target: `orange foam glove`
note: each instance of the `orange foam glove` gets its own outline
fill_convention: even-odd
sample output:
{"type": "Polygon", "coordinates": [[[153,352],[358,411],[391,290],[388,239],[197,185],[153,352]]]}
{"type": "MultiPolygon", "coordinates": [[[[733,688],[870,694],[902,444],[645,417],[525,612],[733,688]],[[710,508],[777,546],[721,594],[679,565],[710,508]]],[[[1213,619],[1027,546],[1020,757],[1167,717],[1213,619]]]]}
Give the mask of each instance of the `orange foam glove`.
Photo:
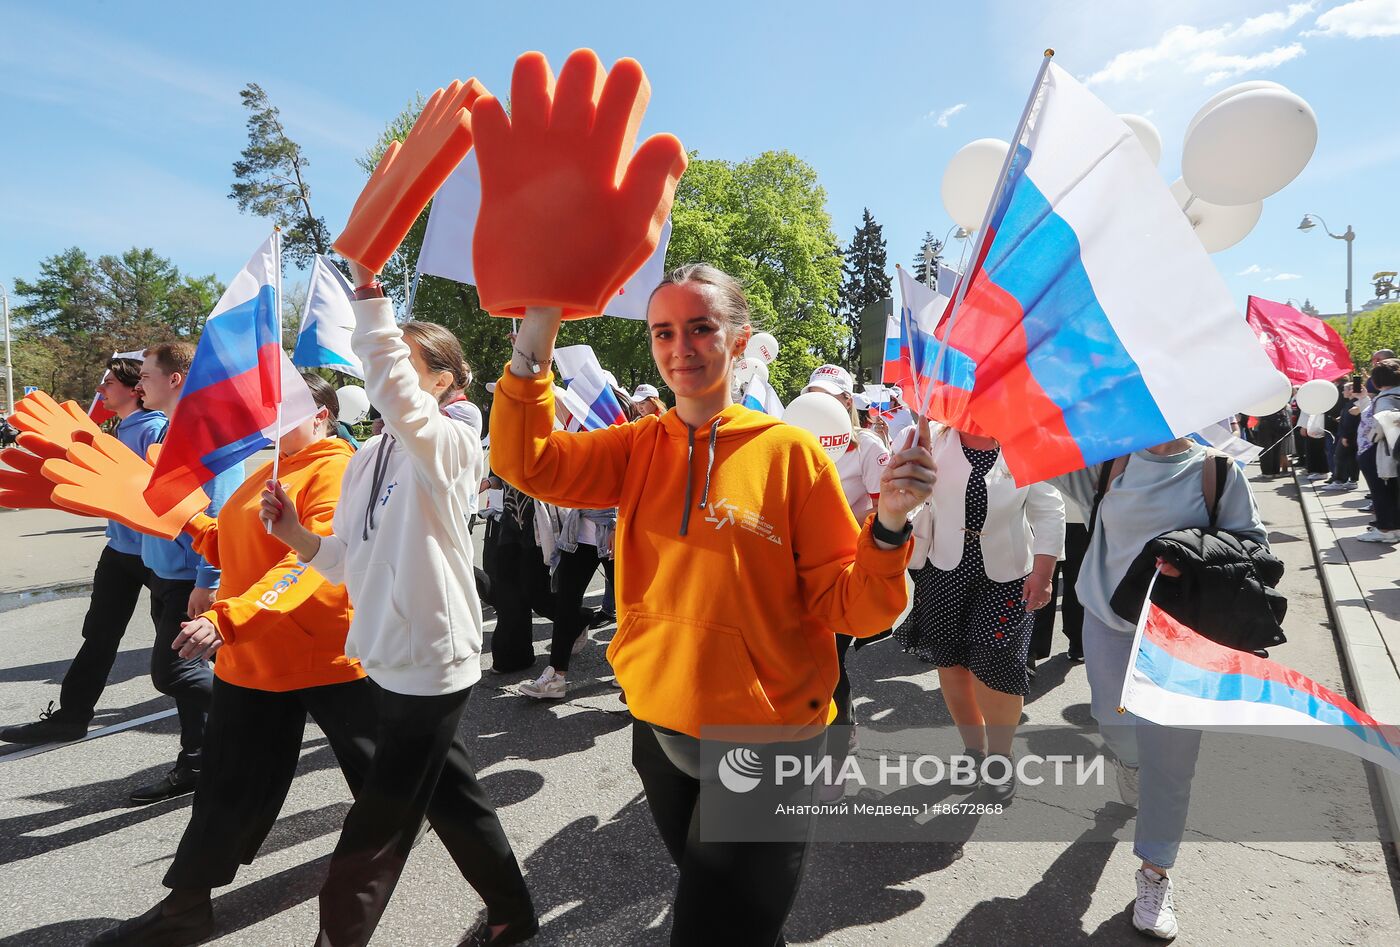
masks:
{"type": "Polygon", "coordinates": [[[15,509],[63,509],[51,499],[53,484],[42,476],[41,470],[45,458],[20,448],[13,447],[0,451],[0,461],[7,466],[0,468],[0,506],[15,509]]]}
{"type": "Polygon", "coordinates": [[[101,430],[75,402],[69,401],[59,404],[49,395],[41,391],[29,394],[16,403],[10,422],[17,429],[38,434],[57,444],[68,445],[79,430],[97,434],[101,430]]]}
{"type": "Polygon", "coordinates": [[[639,63],[623,58],[606,75],[595,52],[581,48],[567,59],[556,86],[544,55],[533,51],[518,58],[512,80],[510,116],[493,96],[484,96],[474,105],[472,117],[483,197],[473,242],[473,258],[481,307],[496,316],[521,316],[529,306],[558,307],[567,319],[597,315],[654,252],[687,161],[683,145],[672,135],[653,135],[633,154],[638,128],[650,97],[650,87],[639,63]]]}
{"type": "Polygon", "coordinates": [[[465,83],[457,81],[433,94],[403,142],[391,142],[353,208],[347,226],[333,244],[335,250],[374,273],[380,272],[438,189],[472,147],[471,107],[487,91],[474,77],[465,83]]]}
{"type": "Polygon", "coordinates": [[[166,514],[157,515],[145,501],[143,493],[150,480],[153,467],[114,437],[100,432],[95,435],[80,434],[69,448],[65,459],[48,459],[42,465],[42,475],[54,483],[52,494],[55,503],[71,511],[110,518],[140,532],[166,539],[175,539],[190,519],[207,508],[210,500],[198,488],[166,514]]]}

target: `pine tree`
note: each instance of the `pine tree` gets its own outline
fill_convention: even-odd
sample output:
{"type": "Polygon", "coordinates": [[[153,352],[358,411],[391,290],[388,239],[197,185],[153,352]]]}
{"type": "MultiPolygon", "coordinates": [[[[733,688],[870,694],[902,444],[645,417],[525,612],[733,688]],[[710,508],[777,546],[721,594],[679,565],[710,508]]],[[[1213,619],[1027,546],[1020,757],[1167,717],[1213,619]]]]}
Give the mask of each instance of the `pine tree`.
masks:
{"type": "Polygon", "coordinates": [[[891,281],[885,270],[887,259],[887,248],[882,229],[867,207],[863,213],[863,219],[846,251],[842,269],[844,278],[840,297],[842,320],[849,329],[849,336],[844,348],[842,363],[855,375],[859,374],[861,351],[861,314],[866,306],[891,296],[891,281]]]}
{"type": "Polygon", "coordinates": [[[942,259],[943,243],[936,238],[931,231],[926,233],[921,243],[920,249],[913,262],[913,269],[916,280],[930,286],[936,286],[938,267],[942,259]]]}
{"type": "Polygon", "coordinates": [[[233,166],[235,180],[229,195],[243,212],[266,218],[281,228],[284,254],[289,262],[300,268],[308,267],[315,253],[329,253],[331,238],[324,218],[315,216],[310,205],[310,189],[304,173],[309,164],[299,145],[287,136],[280,121],[278,109],[270,104],[265,92],[255,83],[250,83],[239,93],[244,105],[249,110],[247,146],[233,166]]]}
{"type": "Polygon", "coordinates": [[[1319,315],[1319,312],[1315,306],[1311,303],[1310,299],[1306,298],[1305,299],[1301,307],[1301,312],[1308,315],[1315,317],[1319,315]]]}

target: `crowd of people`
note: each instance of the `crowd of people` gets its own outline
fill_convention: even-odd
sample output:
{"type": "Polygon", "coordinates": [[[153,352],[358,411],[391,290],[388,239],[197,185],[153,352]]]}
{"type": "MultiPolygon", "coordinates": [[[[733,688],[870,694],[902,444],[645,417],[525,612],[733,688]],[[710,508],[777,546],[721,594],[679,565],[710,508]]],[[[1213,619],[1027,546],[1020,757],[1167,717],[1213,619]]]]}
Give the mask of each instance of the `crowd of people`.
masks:
{"type": "MultiPolygon", "coordinates": [[[[335,390],[314,373],[303,376],[317,411],[280,435],[277,464],[227,470],[205,486],[208,503],[173,541],[137,533],[114,521],[97,566],[80,649],[41,720],[0,730],[0,739],[25,744],[83,737],[143,586],[153,603],[152,683],[179,708],[181,747],[169,773],[131,798],[141,804],[193,793],[190,817],[154,907],[98,935],[95,945],[193,945],[217,930],[211,895],[254,858],[277,818],[295,774],[307,716],[323,729],[353,797],[320,892],[318,945],[368,944],[426,822],[486,907],[464,946],[522,944],[540,930],[527,879],[459,731],[483,667],[510,680],[522,700],[567,700],[572,657],[592,627],[616,621],[606,658],[631,717],[632,763],[661,841],[678,869],[669,940],[674,945],[781,945],[811,844],[814,800],[840,796],[841,785],[786,784],[779,802],[802,812],[775,840],[720,840],[700,826],[708,727],[746,728],[754,756],[845,759],[855,748],[855,697],[847,667],[862,644],[889,636],[912,658],[937,668],[938,690],[978,776],[966,789],[1002,809],[1016,800],[1015,737],[1038,661],[1051,655],[1057,597],[1071,661],[1084,663],[1094,716],[1115,761],[1118,796],[1136,810],[1134,927],[1160,939],[1177,935],[1172,872],[1185,827],[1200,734],[1119,712],[1141,596],[1125,611],[1119,590],[1149,542],[1176,530],[1220,530],[1266,550],[1268,537],[1241,468],[1185,437],[1035,485],[1017,486],[995,438],[918,419],[905,407],[879,412],[840,365],[816,368],[805,392],[834,399],[851,421],[850,447],[833,461],[808,432],[737,402],[733,371],[755,329],[744,290],[734,277],[702,262],[671,270],[649,296],[645,326],[659,382],[623,394],[624,423],[575,432],[550,372],[562,309],[526,307],[485,419],[466,396],[473,377],[458,340],[441,325],[398,321],[375,273],[352,260],[354,347],[378,421],[362,446],[346,438],[335,390]],[[552,621],[547,664],[538,676],[533,615],[552,621]],[[585,609],[586,592],[601,568],[607,579],[602,608],[585,609]],[[477,565],[472,528],[485,519],[484,561],[477,565]],[[484,605],[496,614],[488,639],[484,605]]],[[[1375,415],[1400,407],[1400,362],[1378,352],[1365,387],[1352,384],[1332,429],[1322,428],[1320,461],[1339,490],[1365,476],[1375,504],[1374,542],[1400,543],[1400,477],[1375,415]]],[[[108,364],[102,388],[119,440],[139,456],[166,437],[194,356],[189,344],[169,343],[108,364]]],[[[1254,427],[1274,471],[1282,469],[1296,419],[1280,415],[1254,427]]],[[[1163,583],[1182,577],[1177,565],[1157,563],[1163,583]]]]}

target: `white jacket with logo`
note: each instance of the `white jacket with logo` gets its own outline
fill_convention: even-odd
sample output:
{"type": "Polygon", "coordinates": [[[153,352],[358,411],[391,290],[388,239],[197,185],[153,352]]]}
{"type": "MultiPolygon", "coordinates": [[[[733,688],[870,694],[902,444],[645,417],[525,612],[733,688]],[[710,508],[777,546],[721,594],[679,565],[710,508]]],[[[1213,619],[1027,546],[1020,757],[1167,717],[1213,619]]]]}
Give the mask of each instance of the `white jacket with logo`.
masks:
{"type": "Polygon", "coordinates": [[[467,510],[484,474],[484,458],[478,434],[468,425],[444,415],[433,398],[421,389],[389,300],[377,299],[353,302],[356,323],[351,346],[365,367],[367,395],[384,419],[384,433],[368,440],[352,458],[343,478],[341,499],[333,517],[333,535],[322,538],[320,548],[309,564],[330,581],[346,585],[354,611],[344,653],[359,659],[368,675],[386,690],[409,695],[429,696],[457,692],[479,680],[483,619],[475,584],[467,510]]]}
{"type": "MultiPolygon", "coordinates": [[[[994,582],[1014,582],[1030,573],[1035,555],[1063,556],[1065,529],[1065,504],[1057,490],[1045,482],[1019,488],[1001,456],[986,476],[988,512],[980,534],[986,576],[994,582]]],[[[916,569],[928,563],[943,571],[955,570],[963,555],[966,520],[966,491],[972,471],[956,431],[935,428],[932,448],[938,476],[930,499],[914,516],[914,547],[909,568],[916,569]]]]}

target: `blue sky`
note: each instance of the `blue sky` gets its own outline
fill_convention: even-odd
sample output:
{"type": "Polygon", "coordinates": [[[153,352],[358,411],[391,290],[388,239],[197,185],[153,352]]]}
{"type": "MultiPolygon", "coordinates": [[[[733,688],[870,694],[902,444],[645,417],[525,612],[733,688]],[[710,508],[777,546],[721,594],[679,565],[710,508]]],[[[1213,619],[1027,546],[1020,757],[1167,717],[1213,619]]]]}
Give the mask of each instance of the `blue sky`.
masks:
{"type": "Polygon", "coordinates": [[[0,160],[0,283],[36,275],[38,261],[73,244],[97,253],[150,245],[188,271],[231,277],[266,233],[266,224],[240,214],[226,195],[246,130],[237,92],[248,80],[261,83],[310,158],[314,206],[337,232],[364,179],[354,161],[412,95],[473,74],[504,95],[516,54],[540,48],[557,66],[575,46],[593,46],[606,61],[630,54],[647,68],[654,92],[644,131],[671,131],[704,157],[741,159],[767,149],[789,149],[818,169],[838,236],[847,241],[866,206],[884,226],[893,262],[909,263],[926,229],[942,236],[951,224],[938,199],[940,177],[952,152],[977,137],[1010,137],[1044,47],[1054,46],[1061,66],[1083,79],[1116,111],[1146,114],[1166,142],[1160,168],[1166,182],[1177,178],[1184,127],[1205,98],[1234,82],[1263,77],[1284,83],[1309,101],[1320,118],[1320,142],[1311,164],[1293,184],[1267,201],[1261,222],[1242,244],[1213,258],[1236,294],[1312,300],[1326,312],[1343,309],[1345,247],[1321,233],[1295,230],[1303,212],[1320,213],[1335,232],[1354,225],[1358,305],[1369,298],[1372,271],[1400,268],[1395,183],[1400,157],[1393,62],[1400,51],[1400,0],[1096,2],[854,3],[709,0],[703,4],[600,2],[338,4],[322,13],[306,5],[245,0],[237,5],[140,2],[25,4],[0,1],[0,110],[7,138],[0,160]]]}

